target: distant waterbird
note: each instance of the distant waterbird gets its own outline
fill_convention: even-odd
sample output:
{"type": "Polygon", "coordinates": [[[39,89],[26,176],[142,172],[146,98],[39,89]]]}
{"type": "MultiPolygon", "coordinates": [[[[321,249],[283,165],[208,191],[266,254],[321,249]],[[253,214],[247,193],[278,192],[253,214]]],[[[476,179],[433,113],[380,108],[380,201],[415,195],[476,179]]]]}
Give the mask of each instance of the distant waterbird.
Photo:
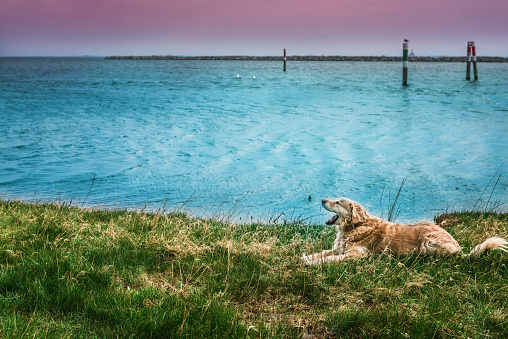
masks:
{"type": "Polygon", "coordinates": [[[241,79],[241,77],[238,73],[236,77],[239,79],[241,79]]]}

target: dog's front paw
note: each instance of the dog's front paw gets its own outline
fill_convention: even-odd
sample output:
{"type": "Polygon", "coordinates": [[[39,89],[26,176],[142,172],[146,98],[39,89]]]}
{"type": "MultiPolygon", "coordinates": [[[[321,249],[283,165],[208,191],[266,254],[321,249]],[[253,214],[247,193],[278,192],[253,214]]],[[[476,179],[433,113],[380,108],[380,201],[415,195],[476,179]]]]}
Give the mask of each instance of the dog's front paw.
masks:
{"type": "Polygon", "coordinates": [[[310,265],[312,260],[309,258],[312,256],[307,256],[304,252],[301,258],[302,261],[306,264],[310,265]]]}
{"type": "Polygon", "coordinates": [[[308,256],[304,262],[305,264],[309,266],[313,266],[318,265],[322,263],[322,260],[320,259],[312,259],[309,257],[308,256]]]}

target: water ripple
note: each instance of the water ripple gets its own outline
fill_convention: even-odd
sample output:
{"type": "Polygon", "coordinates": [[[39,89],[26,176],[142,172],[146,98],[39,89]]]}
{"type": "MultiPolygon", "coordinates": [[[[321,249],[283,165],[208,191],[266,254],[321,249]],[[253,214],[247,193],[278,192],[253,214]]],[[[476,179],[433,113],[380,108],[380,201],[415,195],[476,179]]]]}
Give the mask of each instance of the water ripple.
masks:
{"type": "MultiPolygon", "coordinates": [[[[210,213],[215,200],[226,212],[242,198],[239,217],[283,215],[320,222],[328,217],[318,204],[322,197],[348,196],[361,202],[378,215],[386,214],[388,196],[393,197],[403,179],[408,178],[403,191],[401,220],[431,219],[435,214],[452,209],[472,208],[496,170],[508,157],[508,69],[506,64],[481,64],[481,81],[471,82],[464,81],[462,64],[419,64],[410,72],[410,87],[400,87],[400,66],[396,63],[327,63],[293,62],[288,72],[282,73],[278,62],[229,62],[143,61],[129,62],[94,59],[19,59],[2,59],[0,72],[0,195],[29,198],[36,194],[47,198],[85,196],[95,180],[88,202],[100,204],[111,198],[109,205],[129,207],[150,204],[176,207],[184,205],[197,213],[210,213]]],[[[507,164],[497,173],[502,175],[491,199],[507,200],[507,164]]]]}

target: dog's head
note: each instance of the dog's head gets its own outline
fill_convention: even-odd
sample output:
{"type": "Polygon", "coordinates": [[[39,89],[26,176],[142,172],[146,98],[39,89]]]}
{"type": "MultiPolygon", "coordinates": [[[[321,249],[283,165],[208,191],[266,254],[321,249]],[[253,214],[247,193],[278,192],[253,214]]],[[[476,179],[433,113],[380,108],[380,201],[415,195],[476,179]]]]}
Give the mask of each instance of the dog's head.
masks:
{"type": "Polygon", "coordinates": [[[331,212],[336,213],[330,220],[325,223],[328,225],[339,225],[346,221],[350,222],[351,224],[355,224],[360,223],[366,221],[372,217],[369,214],[362,206],[355,202],[346,198],[342,198],[338,200],[322,200],[322,206],[327,210],[331,212]]]}

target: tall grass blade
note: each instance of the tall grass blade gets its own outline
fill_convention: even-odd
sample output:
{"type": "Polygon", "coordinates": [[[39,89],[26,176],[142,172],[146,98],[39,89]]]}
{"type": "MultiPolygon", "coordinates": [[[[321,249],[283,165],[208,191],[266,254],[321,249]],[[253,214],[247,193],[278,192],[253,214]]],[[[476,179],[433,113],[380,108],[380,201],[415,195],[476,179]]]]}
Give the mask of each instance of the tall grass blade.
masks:
{"type": "MultiPolygon", "coordinates": [[[[399,213],[400,213],[400,203],[398,208],[397,206],[397,202],[399,198],[401,192],[404,185],[407,180],[407,176],[405,179],[403,179],[399,189],[395,198],[393,202],[389,207],[388,215],[388,219],[387,220],[392,222],[397,218],[399,213]]],[[[390,200],[389,203],[390,205],[390,200]]]]}
{"type": "Polygon", "coordinates": [[[481,199],[492,181],[495,177],[506,161],[505,159],[493,175],[486,186],[485,187],[482,193],[473,207],[472,211],[476,211],[481,208],[480,207],[478,204],[480,203],[481,199]]]}

